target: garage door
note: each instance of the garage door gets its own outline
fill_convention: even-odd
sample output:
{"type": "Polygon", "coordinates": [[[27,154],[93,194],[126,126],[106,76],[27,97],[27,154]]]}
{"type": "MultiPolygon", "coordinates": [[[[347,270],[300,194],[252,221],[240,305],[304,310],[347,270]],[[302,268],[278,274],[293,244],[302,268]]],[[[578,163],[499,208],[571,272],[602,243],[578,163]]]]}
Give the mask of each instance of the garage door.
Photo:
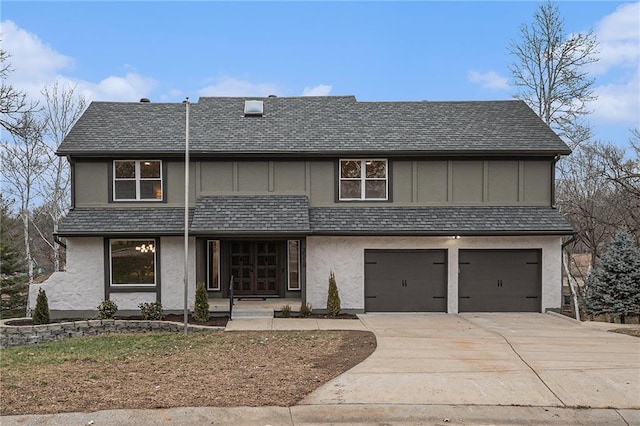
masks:
{"type": "Polygon", "coordinates": [[[541,312],[541,293],[540,250],[459,250],[459,312],[541,312]]]}
{"type": "Polygon", "coordinates": [[[446,312],[447,281],[446,250],[365,250],[365,312],[446,312]]]}

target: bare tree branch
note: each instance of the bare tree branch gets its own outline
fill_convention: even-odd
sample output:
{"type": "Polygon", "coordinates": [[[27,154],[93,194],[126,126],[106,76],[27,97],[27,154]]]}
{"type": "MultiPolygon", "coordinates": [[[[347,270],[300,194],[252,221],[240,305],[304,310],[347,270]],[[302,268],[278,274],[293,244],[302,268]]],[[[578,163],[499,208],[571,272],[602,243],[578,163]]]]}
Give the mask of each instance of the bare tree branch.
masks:
{"type": "Polygon", "coordinates": [[[585,124],[580,123],[580,119],[589,113],[586,103],[595,99],[593,87],[594,79],[589,77],[585,66],[598,61],[596,56],[598,44],[592,31],[586,34],[564,34],[564,22],[557,7],[550,0],[535,12],[533,24],[520,26],[521,40],[510,42],[509,51],[516,59],[510,66],[512,84],[518,88],[516,97],[525,101],[539,116],[574,148],[591,136],[590,132],[585,124]]]}

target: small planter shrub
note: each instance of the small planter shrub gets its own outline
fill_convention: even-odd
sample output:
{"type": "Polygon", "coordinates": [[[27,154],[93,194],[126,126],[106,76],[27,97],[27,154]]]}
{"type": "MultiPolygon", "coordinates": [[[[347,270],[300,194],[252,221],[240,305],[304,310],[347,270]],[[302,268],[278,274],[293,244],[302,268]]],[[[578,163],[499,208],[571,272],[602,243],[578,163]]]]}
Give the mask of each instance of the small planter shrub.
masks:
{"type": "Polygon", "coordinates": [[[42,288],[40,288],[37,295],[36,304],[33,314],[33,324],[46,324],[50,323],[50,315],[46,293],[42,288]]]}
{"type": "Polygon", "coordinates": [[[340,313],[341,309],[341,303],[337,286],[334,273],[331,270],[329,281],[329,285],[327,301],[327,313],[332,316],[336,316],[340,313]]]}
{"type": "Polygon", "coordinates": [[[291,306],[289,305],[283,305],[281,309],[281,314],[283,318],[289,318],[291,315],[291,306]]]}
{"type": "Polygon", "coordinates": [[[194,319],[198,322],[203,323],[209,321],[209,310],[210,306],[208,300],[207,294],[204,283],[201,283],[197,285],[195,297],[194,315],[194,319]]]}
{"type": "Polygon", "coordinates": [[[118,307],[114,301],[110,300],[105,300],[97,307],[98,313],[98,319],[112,319],[117,311],[118,307]]]}
{"type": "Polygon", "coordinates": [[[306,318],[310,316],[312,312],[312,305],[309,303],[305,303],[301,305],[299,314],[301,318],[306,318]]]}
{"type": "Polygon", "coordinates": [[[151,303],[143,303],[139,304],[139,309],[140,307],[142,319],[147,320],[163,320],[163,308],[161,302],[153,302],[151,303]]]}

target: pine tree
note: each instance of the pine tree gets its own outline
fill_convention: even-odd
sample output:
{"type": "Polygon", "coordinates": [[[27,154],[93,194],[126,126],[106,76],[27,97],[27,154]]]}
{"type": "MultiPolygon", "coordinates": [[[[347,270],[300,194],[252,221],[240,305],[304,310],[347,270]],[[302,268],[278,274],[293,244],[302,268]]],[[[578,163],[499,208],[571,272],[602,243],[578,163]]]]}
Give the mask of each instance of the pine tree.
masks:
{"type": "Polygon", "coordinates": [[[194,317],[197,322],[203,323],[208,321],[209,317],[209,306],[206,289],[203,283],[197,285],[195,297],[194,317]]]}
{"type": "Polygon", "coordinates": [[[634,243],[630,235],[625,230],[617,233],[612,242],[603,254],[597,267],[593,269],[586,283],[584,301],[585,309],[588,313],[596,315],[607,314],[619,316],[622,324],[627,316],[640,314],[640,250],[634,243]]]}
{"type": "Polygon", "coordinates": [[[330,273],[328,294],[327,301],[327,313],[332,316],[336,316],[340,313],[341,309],[341,303],[337,286],[334,273],[331,271],[330,273]]]}
{"type": "Polygon", "coordinates": [[[50,314],[48,304],[48,300],[45,291],[40,287],[36,300],[36,304],[35,308],[33,312],[33,324],[46,324],[50,323],[50,314]]]}

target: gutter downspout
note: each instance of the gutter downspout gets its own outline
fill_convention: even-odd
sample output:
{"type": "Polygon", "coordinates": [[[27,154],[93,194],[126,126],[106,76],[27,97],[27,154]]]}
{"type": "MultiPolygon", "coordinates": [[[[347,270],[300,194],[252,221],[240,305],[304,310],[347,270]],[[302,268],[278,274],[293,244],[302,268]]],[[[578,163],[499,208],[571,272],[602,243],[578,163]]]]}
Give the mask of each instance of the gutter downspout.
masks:
{"type": "Polygon", "coordinates": [[[54,242],[55,242],[65,249],[67,249],[67,247],[65,243],[59,238],[58,234],[53,234],[53,236],[54,242]]]}
{"type": "Polygon", "coordinates": [[[551,169],[551,180],[550,178],[551,184],[550,192],[551,194],[551,207],[555,209],[557,208],[556,203],[556,194],[555,181],[556,167],[556,163],[561,159],[561,155],[556,155],[553,160],[552,162],[551,169]]]}

